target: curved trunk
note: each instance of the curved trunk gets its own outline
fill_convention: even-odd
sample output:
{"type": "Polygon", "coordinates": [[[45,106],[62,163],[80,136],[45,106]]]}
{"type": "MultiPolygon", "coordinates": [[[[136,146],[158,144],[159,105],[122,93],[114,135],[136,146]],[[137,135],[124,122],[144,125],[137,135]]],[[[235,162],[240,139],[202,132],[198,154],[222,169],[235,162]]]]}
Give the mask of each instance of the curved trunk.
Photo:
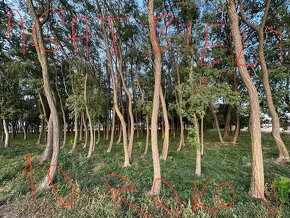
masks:
{"type": "MultiPolygon", "coordinates": [[[[160,193],[161,186],[161,182],[158,180],[156,183],[156,179],[160,179],[161,175],[159,155],[158,148],[158,124],[159,100],[161,84],[161,56],[160,52],[154,52],[154,69],[155,73],[154,77],[155,79],[154,86],[153,105],[151,121],[151,142],[152,150],[153,166],[154,172],[153,185],[151,191],[151,195],[155,195],[160,193]]],[[[150,39],[152,46],[153,51],[159,51],[159,46],[157,41],[154,14],[154,0],[148,0],[148,13],[149,33],[150,39]]]]}
{"type": "Polygon", "coordinates": [[[163,115],[164,125],[164,137],[162,153],[161,157],[160,157],[162,160],[166,160],[168,155],[169,143],[169,133],[170,129],[169,125],[168,116],[167,110],[166,103],[162,88],[160,88],[160,98],[162,106],[163,115]]]}
{"type": "MultiPolygon", "coordinates": [[[[89,111],[87,97],[87,84],[88,78],[88,74],[86,71],[84,86],[84,98],[86,114],[89,122],[90,139],[89,151],[87,156],[88,160],[92,155],[92,154],[94,147],[94,133],[92,121],[89,111]]],[[[86,137],[87,139],[87,136],[86,137]]]]}
{"type": "Polygon", "coordinates": [[[42,161],[49,161],[51,158],[52,153],[53,149],[53,121],[51,117],[52,116],[50,116],[48,124],[47,141],[46,149],[45,150],[43,156],[42,161]]]}
{"type": "Polygon", "coordinates": [[[269,75],[264,53],[264,33],[263,29],[258,30],[259,46],[259,50],[258,52],[263,76],[262,80],[266,98],[267,105],[272,119],[272,135],[278,147],[279,151],[279,159],[282,160],[290,160],[289,158],[289,154],[287,148],[284,143],[281,137],[280,132],[280,124],[279,117],[277,112],[273,101],[271,88],[269,82],[269,75]]]}
{"type": "Polygon", "coordinates": [[[82,111],[81,113],[80,126],[79,133],[80,131],[79,136],[79,140],[82,141],[83,141],[83,128],[84,130],[83,125],[83,118],[84,114],[82,111]]]}
{"type": "Polygon", "coordinates": [[[227,5],[231,26],[231,31],[233,39],[233,43],[235,48],[235,53],[239,71],[244,83],[248,91],[250,100],[250,108],[251,114],[250,118],[251,126],[251,133],[252,155],[252,168],[251,183],[249,193],[251,197],[258,198],[264,198],[264,175],[263,158],[261,140],[260,112],[259,98],[257,90],[247,70],[246,63],[243,51],[242,39],[241,34],[239,28],[239,21],[235,5],[234,0],[228,0],[228,5],[227,5]]]}
{"type": "Polygon", "coordinates": [[[179,145],[177,151],[181,151],[181,150],[185,143],[184,142],[184,128],[183,117],[181,116],[179,116],[180,124],[180,138],[179,145]]]}
{"type": "Polygon", "coordinates": [[[7,125],[6,119],[3,119],[3,125],[5,137],[5,142],[4,147],[7,148],[9,147],[9,141],[10,143],[9,136],[9,131],[7,125]]]}
{"type": "Polygon", "coordinates": [[[63,103],[62,98],[59,92],[59,90],[57,85],[56,83],[56,88],[60,103],[61,110],[62,114],[63,124],[63,141],[62,148],[64,148],[66,144],[67,138],[67,125],[65,113],[63,103]]]}
{"type": "MultiPolygon", "coordinates": [[[[108,59],[108,64],[109,70],[111,74],[112,83],[113,91],[114,106],[116,111],[117,116],[118,116],[122,126],[123,139],[124,157],[125,155],[124,165],[122,166],[126,167],[130,166],[129,157],[128,147],[127,142],[127,136],[126,123],[122,114],[119,109],[118,102],[118,95],[116,87],[116,81],[115,73],[113,68],[113,64],[112,57],[110,53],[110,48],[108,40],[107,35],[105,28],[104,22],[102,22],[101,27],[104,38],[105,44],[106,50],[105,48],[106,55],[107,61],[108,59]]],[[[101,14],[101,17],[104,17],[98,0],[97,1],[97,6],[101,14]]]]}
{"type": "Polygon", "coordinates": [[[211,102],[210,104],[210,108],[214,118],[215,124],[218,134],[220,142],[220,143],[224,143],[224,141],[220,130],[219,123],[214,107],[214,106],[211,102]]]}

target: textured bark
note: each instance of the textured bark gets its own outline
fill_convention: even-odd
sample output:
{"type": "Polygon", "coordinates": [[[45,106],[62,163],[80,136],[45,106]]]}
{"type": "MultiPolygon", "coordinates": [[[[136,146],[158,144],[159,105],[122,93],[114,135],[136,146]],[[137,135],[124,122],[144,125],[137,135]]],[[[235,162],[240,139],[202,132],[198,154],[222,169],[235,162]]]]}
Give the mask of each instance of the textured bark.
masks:
{"type": "Polygon", "coordinates": [[[10,147],[9,146],[10,141],[9,136],[9,132],[6,119],[3,119],[3,125],[5,137],[5,141],[4,146],[6,148],[10,147]]]}
{"type": "Polygon", "coordinates": [[[231,30],[237,63],[239,62],[238,67],[240,74],[247,89],[249,94],[250,102],[250,112],[251,133],[252,155],[252,171],[250,188],[249,193],[251,197],[258,198],[264,197],[264,175],[263,158],[261,140],[260,112],[259,98],[257,90],[247,70],[246,63],[243,51],[242,40],[241,34],[239,28],[239,21],[235,5],[234,0],[227,0],[227,7],[230,19],[231,26],[231,30]]]}
{"type": "Polygon", "coordinates": [[[163,115],[164,127],[164,138],[163,145],[162,154],[160,158],[163,160],[166,160],[168,155],[169,143],[169,134],[170,128],[168,118],[167,108],[164,94],[162,88],[160,88],[160,98],[162,106],[163,115]]]}
{"type": "Polygon", "coordinates": [[[262,81],[265,93],[267,105],[271,116],[272,118],[272,135],[276,143],[279,150],[279,160],[285,160],[290,161],[289,156],[288,150],[283,141],[280,134],[280,120],[273,101],[272,93],[269,81],[269,75],[264,53],[265,48],[264,47],[265,42],[264,37],[264,30],[268,15],[268,14],[270,7],[271,0],[267,0],[262,20],[258,27],[257,25],[251,23],[246,17],[243,10],[243,0],[240,0],[241,12],[241,16],[243,20],[246,24],[257,32],[259,45],[258,52],[259,59],[262,71],[262,81]]]}
{"type": "MultiPolygon", "coordinates": [[[[155,74],[154,76],[155,80],[154,84],[153,107],[151,121],[151,142],[152,150],[153,166],[154,172],[153,185],[151,191],[151,195],[160,194],[161,184],[159,180],[155,183],[156,179],[161,179],[160,160],[159,161],[158,143],[158,124],[159,100],[161,84],[161,52],[154,52],[154,68],[155,74]]],[[[157,35],[155,27],[154,10],[154,0],[148,0],[148,13],[149,33],[150,39],[153,51],[158,51],[159,47],[156,35],[157,35]]]]}
{"type": "Polygon", "coordinates": [[[84,138],[85,136],[84,140],[84,144],[83,148],[86,148],[87,147],[88,137],[88,129],[86,121],[85,113],[83,111],[82,113],[82,121],[84,128],[85,131],[84,138]]]}
{"type": "MultiPolygon", "coordinates": [[[[54,180],[56,172],[56,166],[58,162],[59,156],[59,145],[60,141],[59,134],[59,123],[57,111],[55,102],[53,97],[53,93],[51,88],[48,70],[48,66],[46,52],[41,49],[36,49],[37,55],[41,66],[44,88],[45,93],[50,110],[51,116],[50,114],[53,124],[53,152],[51,160],[51,166],[49,173],[52,182],[54,180]]],[[[31,0],[26,0],[27,5],[30,13],[34,22],[37,24],[35,29],[35,33],[32,37],[35,44],[40,48],[44,48],[44,45],[42,31],[42,23],[38,21],[39,18],[34,8],[33,4],[31,0]]],[[[45,178],[40,187],[40,189],[49,188],[50,182],[47,175],[45,178]]]]}

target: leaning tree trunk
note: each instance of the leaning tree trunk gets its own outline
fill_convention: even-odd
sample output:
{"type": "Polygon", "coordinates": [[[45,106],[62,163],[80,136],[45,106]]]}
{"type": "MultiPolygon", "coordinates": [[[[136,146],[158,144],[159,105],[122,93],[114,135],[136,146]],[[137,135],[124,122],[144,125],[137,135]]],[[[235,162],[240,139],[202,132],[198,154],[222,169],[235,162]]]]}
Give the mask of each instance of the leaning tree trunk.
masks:
{"type": "Polygon", "coordinates": [[[41,188],[50,188],[50,181],[53,181],[55,177],[59,156],[59,145],[60,141],[59,134],[59,123],[57,111],[55,102],[53,98],[53,93],[51,88],[48,70],[48,66],[46,52],[42,49],[38,48],[44,48],[44,45],[42,31],[42,27],[43,23],[41,23],[31,0],[26,0],[27,5],[30,13],[35,23],[37,24],[35,30],[35,34],[33,34],[33,39],[34,43],[38,46],[37,50],[36,48],[38,58],[41,66],[42,72],[44,89],[47,99],[51,114],[51,118],[53,123],[53,152],[51,162],[51,166],[49,171],[49,175],[51,180],[48,179],[48,174],[45,178],[40,187],[41,188]]]}
{"type": "Polygon", "coordinates": [[[6,119],[3,119],[3,125],[5,136],[5,142],[4,147],[7,148],[9,147],[9,141],[10,143],[9,136],[9,132],[7,124],[6,119]]]}
{"type": "Polygon", "coordinates": [[[269,82],[269,75],[264,53],[264,33],[263,29],[258,30],[259,46],[259,50],[258,52],[263,76],[262,80],[266,98],[267,105],[272,118],[272,134],[275,141],[279,150],[279,160],[285,160],[290,161],[288,150],[283,141],[280,134],[280,124],[279,117],[278,115],[273,101],[271,88],[269,82]]]}
{"type": "Polygon", "coordinates": [[[220,142],[221,143],[223,144],[224,142],[220,129],[219,124],[218,118],[215,111],[214,106],[211,102],[210,104],[210,108],[214,118],[215,124],[218,134],[220,142]]]}
{"type": "Polygon", "coordinates": [[[237,61],[240,74],[247,89],[249,94],[251,115],[250,117],[251,127],[251,133],[252,155],[252,171],[250,188],[249,193],[251,197],[258,198],[264,198],[264,176],[263,157],[261,141],[260,111],[259,98],[257,90],[247,70],[246,63],[243,51],[242,39],[241,34],[239,28],[239,21],[235,5],[234,0],[228,0],[227,5],[231,26],[231,31],[233,39],[233,43],[235,48],[236,61],[237,61]]]}
{"type": "Polygon", "coordinates": [[[85,113],[83,111],[82,116],[82,121],[85,131],[85,137],[84,135],[85,139],[84,143],[83,148],[86,148],[87,147],[88,135],[88,129],[86,121],[85,113]]]}
{"type": "Polygon", "coordinates": [[[161,186],[161,182],[158,180],[156,183],[156,179],[160,179],[161,175],[159,155],[158,148],[158,120],[159,104],[159,100],[161,85],[161,54],[162,53],[158,52],[159,48],[159,44],[157,41],[156,33],[156,29],[154,13],[154,0],[148,0],[148,13],[149,33],[150,39],[152,46],[153,51],[155,51],[154,56],[154,69],[155,73],[154,75],[155,81],[154,86],[153,105],[151,121],[151,142],[152,150],[153,166],[154,172],[153,185],[151,191],[151,195],[155,195],[160,193],[161,186]]]}
{"type": "Polygon", "coordinates": [[[89,111],[88,105],[87,94],[87,84],[88,78],[88,74],[86,71],[84,86],[84,98],[86,114],[89,122],[90,139],[89,151],[87,157],[88,159],[91,158],[94,147],[94,133],[92,121],[89,111]]]}
{"type": "Polygon", "coordinates": [[[164,137],[162,153],[161,157],[160,157],[162,160],[166,160],[168,155],[169,143],[169,132],[170,128],[169,125],[167,109],[166,105],[165,96],[164,96],[162,88],[160,88],[160,98],[162,106],[163,115],[164,125],[164,137]]]}

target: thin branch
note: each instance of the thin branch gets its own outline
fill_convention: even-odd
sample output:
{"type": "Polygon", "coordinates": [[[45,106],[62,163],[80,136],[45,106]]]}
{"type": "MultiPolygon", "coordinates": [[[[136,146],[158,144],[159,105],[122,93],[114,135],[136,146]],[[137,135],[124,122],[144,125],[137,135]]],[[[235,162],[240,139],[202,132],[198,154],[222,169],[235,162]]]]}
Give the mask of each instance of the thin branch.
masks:
{"type": "Polygon", "coordinates": [[[244,13],[244,9],[243,0],[239,0],[240,8],[240,12],[242,20],[250,27],[257,31],[259,30],[258,26],[250,22],[246,17],[244,13]]]}

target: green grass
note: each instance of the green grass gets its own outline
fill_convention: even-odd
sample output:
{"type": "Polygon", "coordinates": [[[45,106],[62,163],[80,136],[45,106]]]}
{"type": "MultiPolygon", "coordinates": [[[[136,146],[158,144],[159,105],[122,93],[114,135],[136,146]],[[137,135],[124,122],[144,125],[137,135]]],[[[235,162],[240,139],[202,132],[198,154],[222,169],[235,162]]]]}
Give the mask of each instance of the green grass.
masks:
{"type": "MultiPolygon", "coordinates": [[[[132,166],[128,168],[122,168],[123,160],[123,145],[114,145],[111,153],[106,152],[108,142],[103,140],[97,147],[90,161],[86,159],[88,149],[83,149],[80,143],[77,152],[69,155],[70,143],[65,149],[61,151],[59,165],[70,177],[75,187],[75,201],[73,207],[62,207],[50,189],[44,192],[35,192],[35,203],[32,205],[28,170],[25,182],[21,179],[27,155],[30,151],[32,159],[34,184],[37,187],[47,172],[50,163],[41,164],[41,156],[45,146],[34,145],[37,136],[29,136],[29,140],[25,141],[21,140],[19,135],[14,141],[12,146],[7,149],[0,147],[0,205],[10,205],[23,217],[141,217],[135,211],[119,200],[119,212],[117,216],[116,209],[104,179],[106,175],[112,173],[121,175],[130,180],[137,190],[132,193],[123,193],[122,196],[128,200],[131,204],[149,213],[154,217],[172,217],[169,213],[157,205],[152,205],[152,198],[146,194],[151,189],[153,173],[151,151],[144,157],[145,138],[135,139],[132,166]]],[[[202,175],[199,179],[194,176],[195,166],[195,150],[193,146],[188,144],[181,152],[175,152],[179,137],[170,137],[170,149],[167,161],[161,161],[162,178],[169,182],[178,193],[182,201],[183,217],[272,217],[270,212],[261,200],[251,199],[247,194],[249,189],[251,169],[249,165],[251,158],[251,148],[249,134],[242,133],[237,144],[219,145],[216,132],[207,132],[206,136],[205,153],[202,160],[202,175]],[[223,181],[228,183],[235,189],[235,207],[231,209],[225,209],[217,205],[217,186],[223,181]],[[194,181],[197,181],[197,193],[199,193],[210,178],[210,182],[199,201],[218,211],[215,215],[204,209],[198,208],[194,214],[193,209],[193,201],[194,181]]],[[[270,183],[278,176],[290,177],[290,163],[275,164],[274,160],[278,155],[278,151],[270,135],[263,135],[263,146],[265,174],[265,182],[270,183]]],[[[54,186],[65,203],[71,200],[71,187],[63,175],[58,171],[54,186]]],[[[158,198],[168,207],[175,211],[179,211],[179,205],[176,198],[166,185],[162,185],[162,192],[158,198]]],[[[226,204],[231,204],[231,191],[223,186],[220,200],[226,204]]],[[[122,187],[131,188],[120,179],[107,177],[112,187],[122,187]]],[[[280,217],[290,217],[290,210],[288,206],[279,204],[280,217]]],[[[285,135],[284,138],[288,145],[290,144],[290,137],[285,135]]],[[[268,202],[274,211],[276,202],[268,202]]],[[[160,140],[160,152],[162,144],[160,140]]]]}

